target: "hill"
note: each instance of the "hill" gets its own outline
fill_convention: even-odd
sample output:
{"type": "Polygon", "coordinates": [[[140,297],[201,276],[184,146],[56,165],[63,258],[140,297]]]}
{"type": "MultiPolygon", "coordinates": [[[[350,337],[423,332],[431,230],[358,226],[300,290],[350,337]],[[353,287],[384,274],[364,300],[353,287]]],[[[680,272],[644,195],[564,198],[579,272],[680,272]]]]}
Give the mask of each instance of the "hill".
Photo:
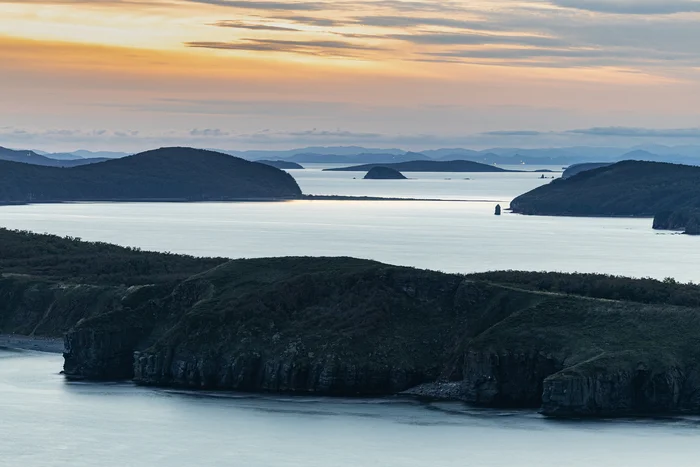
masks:
{"type": "Polygon", "coordinates": [[[471,161],[458,160],[456,161],[413,161],[390,164],[369,164],[340,168],[324,169],[328,171],[368,171],[378,166],[390,168],[402,172],[510,172],[507,170],[496,167],[471,161]]]}
{"type": "Polygon", "coordinates": [[[427,156],[417,153],[408,152],[404,154],[376,153],[362,153],[355,155],[320,154],[312,153],[304,153],[294,155],[284,160],[300,163],[337,163],[350,164],[373,163],[396,163],[417,160],[431,160],[427,156]]]}
{"type": "Polygon", "coordinates": [[[369,180],[403,180],[407,178],[397,170],[381,166],[377,166],[372,168],[364,177],[364,179],[369,180]]]}
{"type": "Polygon", "coordinates": [[[700,286],[597,275],[547,274],[509,271],[463,276],[394,266],[348,258],[275,258],[231,261],[144,252],[110,245],[0,229],[0,332],[42,336],[65,336],[65,370],[67,377],[110,380],[131,379],[141,384],[175,387],[352,396],[387,395],[405,391],[495,407],[539,407],[548,416],[606,416],[700,412],[700,380],[697,376],[700,286]]]}
{"type": "Polygon", "coordinates": [[[624,161],[613,165],[583,172],[570,178],[557,180],[518,197],[512,201],[511,208],[515,213],[537,215],[574,216],[621,216],[652,217],[661,212],[700,208],[700,167],[651,162],[631,161],[624,161]]]}
{"type": "Polygon", "coordinates": [[[293,170],[304,169],[304,167],[297,163],[293,162],[286,161],[280,160],[273,161],[267,160],[260,160],[256,162],[274,167],[279,169],[288,170],[293,170]]]}
{"type": "Polygon", "coordinates": [[[572,165],[565,169],[562,175],[561,179],[567,179],[572,177],[582,172],[612,165],[614,163],[582,163],[572,165]]]}
{"type": "Polygon", "coordinates": [[[301,191],[292,177],[281,170],[262,164],[250,162],[223,154],[187,148],[163,148],[123,158],[71,168],[57,168],[7,162],[0,162],[0,202],[11,203],[34,202],[121,200],[160,200],[193,201],[248,199],[287,199],[300,197],[301,191]]]}
{"type": "Polygon", "coordinates": [[[90,159],[79,158],[73,159],[56,159],[46,156],[38,154],[32,151],[14,150],[0,147],[0,161],[8,161],[50,167],[73,167],[101,162],[107,159],[94,158],[90,159]]]}

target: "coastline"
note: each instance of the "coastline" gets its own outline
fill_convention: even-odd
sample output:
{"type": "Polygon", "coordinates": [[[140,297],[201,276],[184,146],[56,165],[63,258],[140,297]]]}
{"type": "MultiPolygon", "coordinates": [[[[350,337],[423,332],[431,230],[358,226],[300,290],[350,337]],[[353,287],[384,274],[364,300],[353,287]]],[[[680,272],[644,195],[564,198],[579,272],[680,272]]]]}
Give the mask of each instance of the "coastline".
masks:
{"type": "Polygon", "coordinates": [[[0,334],[0,350],[4,349],[21,350],[27,350],[47,353],[62,354],[64,350],[64,342],[62,338],[55,338],[17,335],[13,334],[0,334]]]}

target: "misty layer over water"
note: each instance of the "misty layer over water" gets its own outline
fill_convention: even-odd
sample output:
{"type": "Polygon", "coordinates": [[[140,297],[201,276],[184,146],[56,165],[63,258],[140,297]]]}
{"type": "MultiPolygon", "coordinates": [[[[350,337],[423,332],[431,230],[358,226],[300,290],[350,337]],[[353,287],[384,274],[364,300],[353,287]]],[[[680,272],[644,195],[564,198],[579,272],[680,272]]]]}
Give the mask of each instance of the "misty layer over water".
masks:
{"type": "Polygon", "coordinates": [[[546,420],[530,410],[517,412],[477,410],[453,403],[426,404],[395,398],[361,400],[189,393],[135,387],[129,384],[66,383],[58,373],[63,359],[57,355],[0,351],[0,465],[30,467],[150,467],[154,466],[335,467],[517,466],[521,467],[602,466],[696,466],[699,420],[692,418],[660,420],[561,423],[546,420]]]}

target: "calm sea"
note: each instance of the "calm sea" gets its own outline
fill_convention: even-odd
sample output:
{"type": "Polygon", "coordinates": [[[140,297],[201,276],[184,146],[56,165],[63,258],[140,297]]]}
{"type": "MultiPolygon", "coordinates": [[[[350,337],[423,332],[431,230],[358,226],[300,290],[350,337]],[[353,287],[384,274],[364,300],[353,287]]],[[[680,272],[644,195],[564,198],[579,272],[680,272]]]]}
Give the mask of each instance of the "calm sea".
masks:
{"type": "MultiPolygon", "coordinates": [[[[78,384],[65,382],[58,373],[63,363],[61,356],[0,351],[0,465],[11,467],[143,467],[162,466],[319,467],[586,466],[697,466],[700,418],[677,418],[662,420],[582,422],[566,423],[547,421],[534,412],[476,411],[460,404],[425,404],[396,398],[359,400],[189,393],[141,388],[126,384],[78,384]]],[[[293,173],[306,193],[472,200],[468,202],[327,202],[156,204],[73,204],[0,207],[0,226],[67,235],[163,251],[238,258],[290,255],[345,255],[446,271],[465,272],[504,269],[583,271],[700,281],[700,239],[652,231],[650,219],[580,219],[492,215],[497,202],[505,207],[514,196],[547,182],[538,174],[410,174],[412,181],[363,181],[358,173],[329,173],[314,169],[293,173]]]]}

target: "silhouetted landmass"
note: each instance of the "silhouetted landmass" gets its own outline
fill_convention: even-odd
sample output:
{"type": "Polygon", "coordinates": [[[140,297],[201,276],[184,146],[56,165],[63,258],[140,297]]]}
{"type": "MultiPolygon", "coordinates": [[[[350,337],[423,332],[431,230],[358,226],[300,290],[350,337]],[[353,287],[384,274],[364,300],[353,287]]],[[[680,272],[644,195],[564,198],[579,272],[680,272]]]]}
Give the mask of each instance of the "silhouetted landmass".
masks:
{"type": "Polygon", "coordinates": [[[369,180],[403,180],[407,178],[398,171],[394,169],[386,167],[380,166],[376,166],[369,170],[367,174],[364,177],[364,179],[369,180]]]}
{"type": "Polygon", "coordinates": [[[369,164],[340,168],[324,169],[328,171],[352,171],[365,172],[377,167],[387,167],[402,172],[511,172],[501,168],[475,162],[459,160],[460,161],[412,161],[393,164],[369,164]]]}
{"type": "Polygon", "coordinates": [[[491,407],[540,407],[544,415],[565,417],[684,413],[700,413],[700,378],[696,369],[700,354],[696,336],[700,335],[700,286],[588,274],[533,273],[506,271],[465,276],[420,270],[348,258],[281,258],[232,261],[153,253],[67,238],[0,230],[0,333],[45,336],[65,336],[65,370],[67,377],[110,380],[131,379],[141,384],[174,387],[352,396],[389,395],[407,391],[425,396],[454,399],[491,407]]]}
{"type": "Polygon", "coordinates": [[[582,163],[580,164],[575,164],[565,169],[562,175],[563,179],[571,178],[573,176],[586,171],[609,166],[614,163],[582,163]]]}
{"type": "Polygon", "coordinates": [[[260,160],[256,162],[274,167],[280,169],[287,170],[304,169],[304,167],[297,163],[293,162],[278,160],[274,161],[268,160],[260,160]]]}
{"type": "Polygon", "coordinates": [[[404,154],[376,153],[362,153],[355,155],[344,155],[326,154],[304,153],[294,155],[285,160],[301,163],[335,163],[350,164],[373,163],[396,163],[417,160],[431,160],[427,156],[417,153],[408,152],[404,154]]]}
{"type": "Polygon", "coordinates": [[[107,160],[99,158],[85,159],[81,158],[71,159],[55,159],[42,155],[40,155],[32,151],[20,150],[13,150],[0,147],[0,161],[8,161],[50,167],[74,167],[101,162],[107,160]]]}
{"type": "Polygon", "coordinates": [[[535,215],[575,216],[622,216],[651,217],[665,211],[691,210],[700,208],[700,167],[637,161],[624,161],[613,165],[586,171],[567,179],[559,179],[518,197],[511,202],[511,209],[517,213],[535,215]]]}
{"type": "Polygon", "coordinates": [[[198,201],[248,199],[289,199],[301,197],[301,191],[293,178],[287,173],[275,168],[214,152],[187,148],[163,148],[119,159],[71,168],[55,168],[9,162],[0,162],[0,202],[10,203],[33,202],[123,200],[153,200],[198,201]]]}
{"type": "Polygon", "coordinates": [[[653,228],[659,230],[668,230],[681,231],[688,235],[700,235],[700,209],[696,208],[687,208],[671,211],[664,211],[657,213],[654,217],[653,228]]]}

